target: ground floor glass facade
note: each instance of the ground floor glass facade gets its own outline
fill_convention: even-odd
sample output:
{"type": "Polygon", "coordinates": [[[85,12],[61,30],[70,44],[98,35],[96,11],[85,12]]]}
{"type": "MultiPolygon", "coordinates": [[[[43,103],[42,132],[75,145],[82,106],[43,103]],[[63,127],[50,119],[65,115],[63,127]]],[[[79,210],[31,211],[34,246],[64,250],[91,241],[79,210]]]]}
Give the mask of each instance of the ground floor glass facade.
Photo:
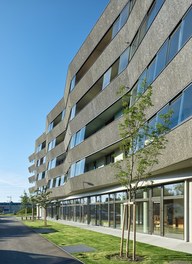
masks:
{"type": "MultiPolygon", "coordinates": [[[[136,227],[138,232],[163,236],[180,239],[184,239],[184,182],[155,186],[143,189],[139,189],[136,195],[136,227]]],[[[80,222],[92,225],[105,226],[103,227],[122,228],[123,212],[123,203],[127,201],[127,195],[125,191],[117,192],[91,196],[75,199],[64,200],[50,205],[48,209],[48,216],[54,218],[58,218],[70,221],[80,222]]]]}

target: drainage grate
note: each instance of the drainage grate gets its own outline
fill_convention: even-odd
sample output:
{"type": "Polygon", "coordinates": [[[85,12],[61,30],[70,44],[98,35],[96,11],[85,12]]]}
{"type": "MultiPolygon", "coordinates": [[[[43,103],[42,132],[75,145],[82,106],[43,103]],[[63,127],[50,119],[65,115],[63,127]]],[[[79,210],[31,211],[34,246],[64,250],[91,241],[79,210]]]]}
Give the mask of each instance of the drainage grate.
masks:
{"type": "Polygon", "coordinates": [[[89,247],[83,244],[78,244],[80,245],[66,246],[61,247],[62,249],[70,253],[74,253],[87,252],[91,252],[96,251],[96,249],[89,247]]]}

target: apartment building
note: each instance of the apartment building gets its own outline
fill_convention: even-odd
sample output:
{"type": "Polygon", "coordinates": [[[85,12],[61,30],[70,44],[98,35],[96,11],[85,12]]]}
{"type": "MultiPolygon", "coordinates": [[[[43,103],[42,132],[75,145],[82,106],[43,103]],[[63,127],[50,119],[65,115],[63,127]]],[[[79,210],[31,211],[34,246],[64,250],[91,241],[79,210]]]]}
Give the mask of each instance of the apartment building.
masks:
{"type": "Polygon", "coordinates": [[[153,91],[152,99],[154,106],[150,108],[148,115],[148,122],[155,126],[161,113],[165,113],[168,109],[172,108],[171,129],[167,135],[168,141],[167,146],[159,160],[159,164],[155,165],[152,178],[146,184],[148,188],[138,190],[136,198],[136,210],[137,232],[174,238],[192,242],[192,102],[192,0],[111,0],[85,41],[69,65],[64,96],[47,116],[45,132],[36,140],[34,153],[28,158],[31,163],[29,182],[33,184],[29,192],[46,188],[52,191],[51,196],[51,203],[48,209],[48,215],[53,218],[57,217],[62,219],[115,228],[121,228],[123,203],[127,199],[124,187],[119,184],[115,176],[115,170],[112,164],[123,157],[119,147],[121,139],[119,135],[118,126],[123,117],[122,110],[121,97],[117,92],[120,86],[125,85],[132,96],[130,104],[134,104],[134,96],[140,91],[142,81],[146,79],[147,85],[152,85],[153,91]]]}

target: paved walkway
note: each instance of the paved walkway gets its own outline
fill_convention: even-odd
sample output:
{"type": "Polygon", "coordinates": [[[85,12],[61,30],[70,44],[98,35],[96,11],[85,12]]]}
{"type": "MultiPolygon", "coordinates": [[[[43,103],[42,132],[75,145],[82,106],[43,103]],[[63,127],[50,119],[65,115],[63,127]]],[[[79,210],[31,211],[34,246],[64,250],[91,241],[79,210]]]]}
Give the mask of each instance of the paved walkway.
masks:
{"type": "MultiPolygon", "coordinates": [[[[186,242],[182,240],[175,239],[157,236],[153,235],[149,235],[140,233],[137,233],[137,241],[148,244],[161,247],[164,248],[177,251],[184,252],[192,254],[192,243],[186,242]]],[[[94,226],[76,222],[67,221],[63,220],[58,220],[50,219],[48,220],[52,221],[72,226],[74,226],[93,231],[111,235],[119,237],[121,237],[121,230],[117,229],[109,228],[108,227],[94,226]]],[[[126,232],[125,235],[126,237],[126,232]]]]}
{"type": "Polygon", "coordinates": [[[19,221],[15,218],[11,217],[0,217],[0,264],[81,264],[83,263],[75,259],[70,255],[65,252],[58,247],[51,243],[24,225],[19,221]]]}

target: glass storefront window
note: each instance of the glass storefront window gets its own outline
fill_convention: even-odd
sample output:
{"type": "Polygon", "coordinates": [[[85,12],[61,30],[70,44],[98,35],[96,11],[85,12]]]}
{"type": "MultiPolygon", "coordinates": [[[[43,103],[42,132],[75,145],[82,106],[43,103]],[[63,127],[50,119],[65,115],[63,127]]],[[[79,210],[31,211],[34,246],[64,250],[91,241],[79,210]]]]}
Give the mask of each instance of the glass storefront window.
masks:
{"type": "Polygon", "coordinates": [[[164,235],[167,237],[175,238],[180,239],[184,239],[184,200],[183,198],[181,199],[172,199],[164,200],[164,235]]]}
{"type": "Polygon", "coordinates": [[[158,187],[154,187],[152,190],[152,196],[155,197],[160,197],[161,195],[161,188],[159,185],[158,187]]]}
{"type": "Polygon", "coordinates": [[[144,197],[144,199],[148,198],[148,189],[138,189],[136,192],[136,199],[143,199],[144,197]]]}
{"type": "Polygon", "coordinates": [[[97,197],[93,196],[91,197],[90,198],[90,203],[95,203],[96,202],[96,198],[97,197]]]}
{"type": "Polygon", "coordinates": [[[115,201],[122,201],[127,199],[127,197],[126,192],[117,192],[119,193],[115,193],[115,201]]]}
{"type": "Polygon", "coordinates": [[[101,202],[104,203],[108,203],[109,199],[109,195],[107,194],[103,195],[101,195],[101,202]]]}
{"type": "Polygon", "coordinates": [[[184,183],[182,182],[183,183],[178,183],[166,185],[164,187],[164,196],[174,196],[183,195],[184,193],[184,183]]]}

